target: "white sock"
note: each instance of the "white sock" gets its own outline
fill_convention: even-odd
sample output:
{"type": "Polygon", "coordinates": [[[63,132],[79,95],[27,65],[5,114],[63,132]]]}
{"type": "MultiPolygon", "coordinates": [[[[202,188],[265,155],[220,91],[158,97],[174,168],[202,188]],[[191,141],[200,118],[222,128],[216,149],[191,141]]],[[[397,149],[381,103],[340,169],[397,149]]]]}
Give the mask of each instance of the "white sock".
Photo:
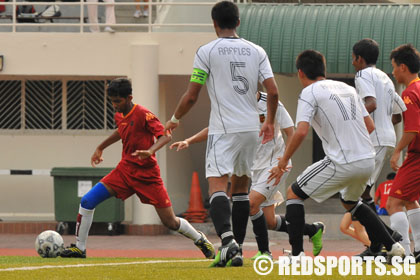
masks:
{"type": "Polygon", "coordinates": [[[411,252],[409,234],[409,225],[407,217],[405,213],[406,212],[396,212],[390,216],[391,226],[391,228],[399,232],[403,237],[402,241],[400,241],[401,244],[404,248],[406,252],[406,255],[409,255],[411,252]]]}
{"type": "Polygon", "coordinates": [[[201,234],[186,220],[182,218],[179,218],[180,222],[180,228],[179,226],[178,232],[190,239],[191,239],[195,242],[199,240],[201,238],[201,234]]]}
{"type": "Polygon", "coordinates": [[[412,233],[414,241],[414,251],[418,252],[419,250],[420,252],[420,208],[416,208],[416,209],[409,210],[407,211],[407,215],[412,231],[412,233]]]}
{"type": "Polygon", "coordinates": [[[93,219],[94,209],[91,210],[83,208],[80,205],[79,210],[79,214],[77,219],[76,230],[76,245],[80,250],[84,251],[86,248],[86,243],[89,231],[92,224],[93,219]]]}

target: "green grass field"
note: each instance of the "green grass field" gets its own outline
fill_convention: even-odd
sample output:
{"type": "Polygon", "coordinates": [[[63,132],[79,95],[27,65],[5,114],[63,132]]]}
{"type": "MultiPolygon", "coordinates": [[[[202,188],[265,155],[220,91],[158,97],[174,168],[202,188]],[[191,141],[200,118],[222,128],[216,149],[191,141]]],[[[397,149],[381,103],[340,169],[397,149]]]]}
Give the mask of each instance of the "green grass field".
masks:
{"type": "MultiPolygon", "coordinates": [[[[261,276],[256,273],[253,268],[253,264],[251,260],[245,260],[244,267],[238,268],[229,267],[227,268],[209,268],[210,261],[199,259],[155,259],[133,258],[99,258],[77,259],[64,259],[60,258],[52,259],[44,259],[37,257],[1,256],[0,259],[0,279],[17,279],[21,280],[46,279],[75,279],[79,280],[84,279],[186,279],[207,279],[211,280],[220,279],[323,279],[346,279],[350,280],[369,279],[420,279],[420,275],[408,276],[404,275],[398,276],[340,276],[337,270],[333,270],[333,275],[329,276],[318,276],[314,275],[306,276],[279,276],[276,266],[268,276],[261,276]],[[42,267],[41,269],[33,269],[33,266],[37,268],[42,267]]],[[[416,267],[416,271],[420,273],[420,263],[416,267]]]]}

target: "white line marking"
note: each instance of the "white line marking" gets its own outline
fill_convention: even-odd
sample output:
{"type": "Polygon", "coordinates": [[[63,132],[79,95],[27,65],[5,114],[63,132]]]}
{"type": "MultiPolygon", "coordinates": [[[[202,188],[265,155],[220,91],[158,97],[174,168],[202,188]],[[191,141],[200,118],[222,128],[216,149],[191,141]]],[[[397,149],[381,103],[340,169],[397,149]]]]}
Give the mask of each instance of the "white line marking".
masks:
{"type": "Polygon", "coordinates": [[[114,266],[125,265],[144,264],[167,263],[182,263],[195,262],[199,262],[210,261],[208,260],[151,260],[149,261],[128,262],[118,263],[107,263],[87,264],[65,265],[61,265],[53,266],[55,265],[38,266],[20,267],[0,269],[0,272],[13,271],[22,271],[35,270],[45,269],[68,268],[72,268],[100,266],[114,266]]]}
{"type": "Polygon", "coordinates": [[[32,175],[46,175],[50,176],[51,172],[51,170],[49,169],[33,169],[32,171],[32,175]]]}

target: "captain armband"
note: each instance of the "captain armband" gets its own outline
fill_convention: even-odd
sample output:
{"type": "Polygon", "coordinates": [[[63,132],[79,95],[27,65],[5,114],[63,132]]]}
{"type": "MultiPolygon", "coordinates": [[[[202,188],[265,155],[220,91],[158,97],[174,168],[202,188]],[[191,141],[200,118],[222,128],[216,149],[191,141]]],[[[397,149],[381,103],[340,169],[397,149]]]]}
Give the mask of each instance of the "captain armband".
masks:
{"type": "Polygon", "coordinates": [[[208,74],[204,71],[200,69],[196,68],[194,68],[191,77],[190,82],[194,82],[199,84],[204,85],[208,76],[208,74]]]}

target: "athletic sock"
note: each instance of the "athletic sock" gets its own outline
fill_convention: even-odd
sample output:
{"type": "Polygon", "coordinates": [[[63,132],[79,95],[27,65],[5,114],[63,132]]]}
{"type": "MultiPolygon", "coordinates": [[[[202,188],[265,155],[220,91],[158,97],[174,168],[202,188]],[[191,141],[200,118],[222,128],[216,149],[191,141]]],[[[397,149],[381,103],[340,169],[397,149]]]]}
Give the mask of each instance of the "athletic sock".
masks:
{"type": "MultiPolygon", "coordinates": [[[[362,198],[362,202],[370,208],[377,214],[376,209],[376,207],[374,203],[374,200],[370,197],[371,198],[363,199],[362,198]]],[[[371,243],[370,248],[376,252],[382,248],[382,243],[376,240],[372,241],[371,239],[371,243]]],[[[381,220],[383,224],[389,233],[392,235],[393,231],[381,220]]],[[[369,190],[370,192],[371,186],[367,186],[366,190],[369,190]]]]}
{"type": "Polygon", "coordinates": [[[376,207],[374,203],[374,200],[371,198],[367,199],[363,199],[362,202],[366,204],[368,206],[376,213],[376,207]]]}
{"type": "Polygon", "coordinates": [[[264,252],[269,252],[269,243],[267,226],[264,214],[262,210],[261,209],[258,213],[250,217],[253,225],[253,232],[254,232],[258,247],[259,251],[263,253],[264,252]]]}
{"type": "Polygon", "coordinates": [[[276,222],[276,226],[274,230],[277,231],[282,232],[286,232],[287,234],[287,227],[286,218],[284,216],[276,215],[275,214],[276,222]]]}
{"type": "Polygon", "coordinates": [[[402,241],[400,241],[400,243],[404,248],[406,252],[406,255],[409,255],[411,252],[409,234],[409,224],[407,216],[404,212],[396,212],[390,216],[391,227],[399,232],[402,236],[402,241]]]}
{"type": "MultiPolygon", "coordinates": [[[[375,204],[373,199],[371,198],[367,198],[369,199],[364,199],[361,201],[371,208],[378,217],[379,217],[377,213],[375,204]]],[[[370,247],[375,249],[380,248],[382,248],[382,243],[378,242],[372,242],[371,240],[371,245],[370,247]]],[[[391,237],[394,232],[383,220],[379,218],[382,223],[388,232],[391,235],[391,237]]],[[[370,191],[371,187],[369,186],[368,186],[370,191]]]]}
{"type": "Polygon", "coordinates": [[[317,227],[315,225],[311,224],[307,224],[305,223],[304,231],[304,235],[309,235],[307,236],[311,237],[317,233],[317,227]]]}
{"type": "Polygon", "coordinates": [[[374,252],[379,252],[383,243],[387,250],[391,250],[392,245],[395,243],[391,236],[388,232],[380,219],[374,211],[369,207],[365,204],[360,201],[350,211],[354,217],[356,217],[359,221],[365,228],[371,242],[370,249],[374,252]]]}
{"type": "Polygon", "coordinates": [[[292,247],[292,255],[296,256],[303,252],[303,234],[304,230],[305,220],[304,204],[302,200],[296,199],[290,199],[292,200],[287,200],[286,205],[286,214],[287,228],[289,235],[289,242],[292,247]]]}
{"type": "Polygon", "coordinates": [[[89,231],[92,224],[93,219],[94,209],[90,210],[84,208],[80,206],[79,207],[79,213],[77,217],[76,230],[76,246],[82,251],[86,250],[86,244],[89,231]]]}
{"type": "Polygon", "coordinates": [[[416,209],[409,210],[407,211],[407,215],[412,231],[412,233],[414,241],[414,251],[418,252],[419,250],[420,252],[420,208],[416,208],[416,209]]]}
{"type": "Polygon", "coordinates": [[[222,239],[222,246],[228,244],[233,238],[233,234],[230,221],[231,212],[229,200],[225,192],[220,191],[213,193],[210,199],[210,215],[212,219],[217,235],[222,239]]]}
{"type": "MultiPolygon", "coordinates": [[[[286,218],[283,216],[276,215],[276,222],[277,220],[275,231],[284,232],[288,233],[287,228],[286,218]]],[[[305,222],[304,231],[303,235],[309,235],[307,236],[311,237],[317,232],[317,228],[312,224],[306,224],[305,222]]]]}
{"type": "Polygon", "coordinates": [[[180,226],[178,230],[177,231],[181,234],[185,236],[190,239],[191,239],[195,242],[199,240],[201,238],[201,234],[186,220],[182,218],[179,218],[180,222],[180,226]]]}
{"type": "Polygon", "coordinates": [[[243,244],[246,234],[246,230],[249,217],[250,205],[249,201],[249,197],[247,193],[239,193],[235,194],[232,194],[232,222],[233,234],[235,239],[238,244],[243,244]]]}

